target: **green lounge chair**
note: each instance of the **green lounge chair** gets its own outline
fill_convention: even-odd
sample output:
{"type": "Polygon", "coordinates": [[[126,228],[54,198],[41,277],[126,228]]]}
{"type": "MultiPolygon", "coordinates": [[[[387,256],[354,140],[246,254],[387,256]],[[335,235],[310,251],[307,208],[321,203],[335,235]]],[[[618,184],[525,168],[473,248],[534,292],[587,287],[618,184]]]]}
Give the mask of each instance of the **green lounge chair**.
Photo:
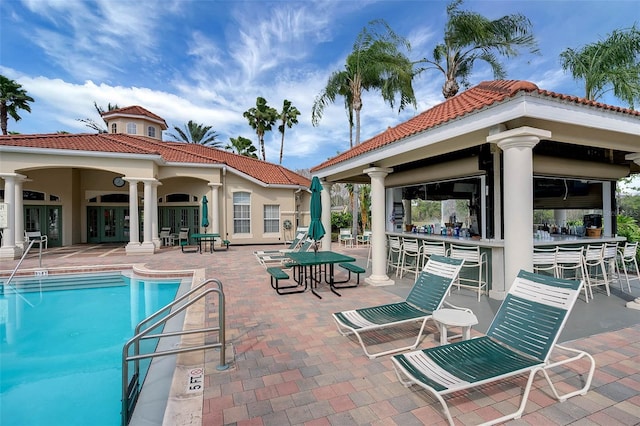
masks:
{"type": "Polygon", "coordinates": [[[500,307],[485,336],[410,353],[392,356],[393,365],[400,382],[407,387],[416,384],[432,393],[442,404],[444,413],[450,424],[455,424],[443,396],[495,382],[504,381],[518,375],[529,374],[519,408],[514,412],[491,421],[485,424],[501,423],[508,420],[520,418],[524,410],[535,374],[542,372],[556,398],[561,401],[579,394],[584,395],[590,387],[595,367],[594,359],[588,353],[555,344],[585,281],[568,280],[521,271],[500,307]],[[559,396],[546,370],[575,361],[587,357],[591,365],[583,387],[559,396]],[[564,355],[560,361],[550,362],[550,353],[555,348],[570,353],[571,357],[564,355]]]}
{"type": "Polygon", "coordinates": [[[365,353],[370,359],[383,355],[410,349],[415,349],[419,344],[427,321],[431,318],[433,311],[440,308],[452,284],[458,275],[465,260],[433,255],[422,270],[405,301],[396,303],[375,306],[340,312],[332,314],[337,324],[339,332],[345,336],[354,334],[357,338],[365,353]],[[417,338],[412,345],[374,353],[369,353],[360,333],[397,326],[409,322],[422,322],[417,338]]]}

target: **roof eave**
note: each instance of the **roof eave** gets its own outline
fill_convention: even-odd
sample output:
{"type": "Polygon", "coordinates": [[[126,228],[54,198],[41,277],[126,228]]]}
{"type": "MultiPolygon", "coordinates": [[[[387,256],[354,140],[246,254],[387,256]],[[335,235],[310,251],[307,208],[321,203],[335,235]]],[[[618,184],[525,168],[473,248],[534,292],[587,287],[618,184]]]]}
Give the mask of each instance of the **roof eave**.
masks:
{"type": "Polygon", "coordinates": [[[161,154],[126,153],[117,153],[101,151],[74,150],[72,149],[55,149],[49,148],[45,150],[40,147],[30,147],[14,146],[0,145],[0,152],[22,152],[30,154],[47,155],[57,155],[80,156],[107,158],[147,159],[155,161],[162,160],[161,154]]]}

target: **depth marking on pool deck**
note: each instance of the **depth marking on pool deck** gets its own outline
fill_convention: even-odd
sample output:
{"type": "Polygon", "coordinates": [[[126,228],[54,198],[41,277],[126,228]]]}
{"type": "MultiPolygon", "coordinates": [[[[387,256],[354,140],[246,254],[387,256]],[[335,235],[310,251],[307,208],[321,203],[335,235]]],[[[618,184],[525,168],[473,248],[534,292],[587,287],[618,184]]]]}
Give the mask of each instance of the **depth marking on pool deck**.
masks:
{"type": "Polygon", "coordinates": [[[203,391],[204,368],[194,368],[189,370],[187,380],[187,386],[186,393],[197,393],[203,391]]]}

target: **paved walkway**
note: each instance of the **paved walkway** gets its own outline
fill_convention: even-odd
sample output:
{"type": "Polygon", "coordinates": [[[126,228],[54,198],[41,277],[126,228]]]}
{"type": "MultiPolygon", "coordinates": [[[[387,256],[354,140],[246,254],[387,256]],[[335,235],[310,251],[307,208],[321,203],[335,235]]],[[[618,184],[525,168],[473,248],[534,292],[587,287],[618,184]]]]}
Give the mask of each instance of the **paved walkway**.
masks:
{"type": "MultiPolygon", "coordinates": [[[[201,416],[195,412],[191,424],[216,425],[399,425],[446,424],[434,399],[416,388],[405,388],[398,382],[388,356],[369,361],[355,340],[339,335],[330,315],[332,312],[400,300],[397,288],[377,288],[366,285],[341,291],[342,298],[320,288],[321,300],[309,293],[279,296],[270,288],[268,275],[251,254],[256,247],[231,246],[229,251],[199,254],[182,254],[178,248],[168,248],[153,256],[126,256],[121,246],[86,246],[50,250],[43,258],[43,267],[141,263],[154,270],[204,269],[208,278],[218,278],[223,282],[227,302],[226,315],[230,368],[224,372],[216,370],[218,360],[215,351],[206,355],[206,373],[201,416]]],[[[595,356],[597,367],[592,389],[588,394],[559,403],[553,399],[542,376],[538,377],[531,392],[525,414],[520,420],[509,422],[514,425],[640,425],[640,310],[637,323],[631,327],[597,334],[569,342],[568,346],[585,349],[595,356]]],[[[513,410],[518,401],[523,379],[484,387],[476,391],[451,395],[448,399],[456,424],[472,425],[513,410]]],[[[409,326],[392,333],[374,333],[369,342],[383,348],[400,339],[408,340],[416,328],[409,326]]],[[[357,258],[360,265],[365,265],[366,248],[338,248],[333,247],[357,258]]],[[[421,347],[435,346],[440,339],[431,323],[421,347]]],[[[583,378],[575,371],[557,371],[570,384],[578,382],[583,378]]],[[[38,267],[38,256],[29,256],[23,268],[38,267]]],[[[16,262],[2,262],[1,270],[11,269],[16,262]]],[[[397,286],[409,286],[408,280],[401,280],[397,286]]],[[[213,322],[217,314],[212,311],[208,315],[213,322]]]]}

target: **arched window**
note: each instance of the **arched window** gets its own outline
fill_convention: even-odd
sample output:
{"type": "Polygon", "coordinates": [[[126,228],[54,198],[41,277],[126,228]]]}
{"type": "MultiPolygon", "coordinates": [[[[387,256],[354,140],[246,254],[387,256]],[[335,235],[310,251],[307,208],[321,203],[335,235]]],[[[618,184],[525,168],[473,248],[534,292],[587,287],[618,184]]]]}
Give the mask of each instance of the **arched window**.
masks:
{"type": "Polygon", "coordinates": [[[127,131],[127,134],[137,134],[137,128],[136,123],[130,122],[128,122],[126,127],[127,131]]]}
{"type": "Polygon", "coordinates": [[[117,125],[116,123],[112,123],[111,126],[111,133],[117,133],[117,125]]]}
{"type": "Polygon", "coordinates": [[[156,137],[156,128],[152,126],[148,126],[147,133],[148,136],[154,138],[156,137]]]}
{"type": "Polygon", "coordinates": [[[241,233],[250,233],[251,228],[250,213],[250,192],[235,192],[233,195],[233,207],[234,233],[238,234],[241,233]]]}
{"type": "Polygon", "coordinates": [[[176,193],[172,194],[167,194],[166,197],[166,202],[169,203],[178,203],[178,202],[182,203],[189,202],[191,198],[189,194],[181,193],[176,193]]]}

